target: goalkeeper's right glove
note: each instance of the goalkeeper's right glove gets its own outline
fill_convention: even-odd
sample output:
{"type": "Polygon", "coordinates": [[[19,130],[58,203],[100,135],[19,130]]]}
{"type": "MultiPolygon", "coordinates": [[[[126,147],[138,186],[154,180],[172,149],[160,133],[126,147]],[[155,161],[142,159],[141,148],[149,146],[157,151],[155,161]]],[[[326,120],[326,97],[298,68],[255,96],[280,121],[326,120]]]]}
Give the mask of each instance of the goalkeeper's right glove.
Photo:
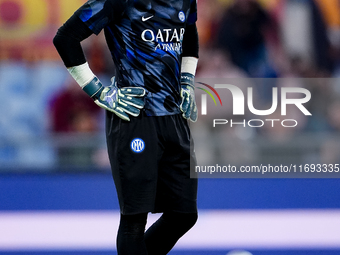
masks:
{"type": "Polygon", "coordinates": [[[143,97],[146,93],[145,89],[141,87],[130,87],[118,88],[115,81],[115,77],[112,78],[112,83],[109,87],[104,87],[98,78],[94,77],[88,84],[83,87],[83,89],[94,101],[97,105],[105,109],[114,113],[122,119],[128,121],[130,121],[129,115],[136,117],[139,115],[140,111],[144,106],[144,100],[135,97],[143,97]]]}

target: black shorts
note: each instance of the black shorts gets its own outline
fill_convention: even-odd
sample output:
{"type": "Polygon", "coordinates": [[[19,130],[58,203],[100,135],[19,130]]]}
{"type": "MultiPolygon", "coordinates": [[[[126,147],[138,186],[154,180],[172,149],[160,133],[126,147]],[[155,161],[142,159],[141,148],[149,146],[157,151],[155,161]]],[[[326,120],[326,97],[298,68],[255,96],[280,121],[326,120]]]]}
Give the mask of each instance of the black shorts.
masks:
{"type": "Polygon", "coordinates": [[[111,112],[107,112],[106,117],[106,131],[108,151],[113,177],[117,191],[120,208],[122,214],[133,214],[149,212],[163,212],[168,211],[190,213],[197,212],[197,179],[190,177],[190,168],[196,166],[196,160],[193,148],[193,143],[191,138],[188,124],[181,114],[165,116],[146,116],[143,112],[136,118],[132,117],[130,122],[124,121],[111,112]]]}

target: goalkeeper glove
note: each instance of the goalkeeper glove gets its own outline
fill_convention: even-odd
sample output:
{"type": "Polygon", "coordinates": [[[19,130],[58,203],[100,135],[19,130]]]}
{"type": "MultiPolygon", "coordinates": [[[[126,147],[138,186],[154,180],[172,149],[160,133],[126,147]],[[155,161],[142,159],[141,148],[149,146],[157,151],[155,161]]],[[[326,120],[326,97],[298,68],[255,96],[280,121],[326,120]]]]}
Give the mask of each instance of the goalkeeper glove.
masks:
{"type": "Polygon", "coordinates": [[[128,121],[130,121],[129,115],[136,117],[139,115],[140,111],[144,106],[144,100],[135,97],[143,97],[146,93],[145,89],[141,87],[130,87],[118,88],[115,81],[115,77],[111,78],[112,83],[109,87],[104,87],[98,78],[94,77],[88,84],[83,87],[83,89],[94,101],[97,105],[105,109],[114,113],[122,119],[128,121]]]}
{"type": "Polygon", "coordinates": [[[194,75],[189,73],[182,73],[181,76],[181,92],[182,102],[180,106],[180,108],[183,113],[183,117],[192,121],[192,122],[196,122],[198,117],[194,91],[194,75]]]}

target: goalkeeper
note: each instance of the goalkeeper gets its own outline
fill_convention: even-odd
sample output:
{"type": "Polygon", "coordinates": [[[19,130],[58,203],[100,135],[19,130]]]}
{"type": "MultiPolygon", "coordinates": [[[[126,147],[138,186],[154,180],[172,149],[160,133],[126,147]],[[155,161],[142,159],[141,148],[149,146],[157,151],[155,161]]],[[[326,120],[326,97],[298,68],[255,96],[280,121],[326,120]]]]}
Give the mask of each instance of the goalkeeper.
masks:
{"type": "Polygon", "coordinates": [[[197,179],[190,178],[190,166],[194,166],[196,162],[188,122],[197,120],[197,110],[194,95],[194,78],[198,57],[198,37],[196,25],[197,13],[196,0],[90,0],[77,10],[58,31],[53,41],[67,69],[80,86],[98,105],[106,110],[106,139],[112,172],[119,200],[121,216],[117,239],[118,255],[158,255],[167,254],[175,244],[197,221],[197,179]],[[80,42],[93,34],[98,34],[104,29],[106,41],[116,67],[116,77],[112,79],[112,84],[104,86],[91,70],[84,56],[80,42]],[[145,232],[148,212],[163,212],[162,216],[145,232]]]}

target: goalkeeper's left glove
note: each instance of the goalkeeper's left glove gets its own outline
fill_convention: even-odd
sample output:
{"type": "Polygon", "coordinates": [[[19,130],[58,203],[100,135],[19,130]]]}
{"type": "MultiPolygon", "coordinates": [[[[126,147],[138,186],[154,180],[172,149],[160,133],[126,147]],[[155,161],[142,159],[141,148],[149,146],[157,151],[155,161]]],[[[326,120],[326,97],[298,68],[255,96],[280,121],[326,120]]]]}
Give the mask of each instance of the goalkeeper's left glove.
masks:
{"type": "Polygon", "coordinates": [[[194,84],[194,75],[190,73],[182,73],[181,76],[181,92],[182,102],[180,106],[180,108],[183,113],[183,117],[192,121],[192,122],[196,122],[198,117],[197,110],[197,106],[196,106],[194,90],[195,89],[194,84]]]}

